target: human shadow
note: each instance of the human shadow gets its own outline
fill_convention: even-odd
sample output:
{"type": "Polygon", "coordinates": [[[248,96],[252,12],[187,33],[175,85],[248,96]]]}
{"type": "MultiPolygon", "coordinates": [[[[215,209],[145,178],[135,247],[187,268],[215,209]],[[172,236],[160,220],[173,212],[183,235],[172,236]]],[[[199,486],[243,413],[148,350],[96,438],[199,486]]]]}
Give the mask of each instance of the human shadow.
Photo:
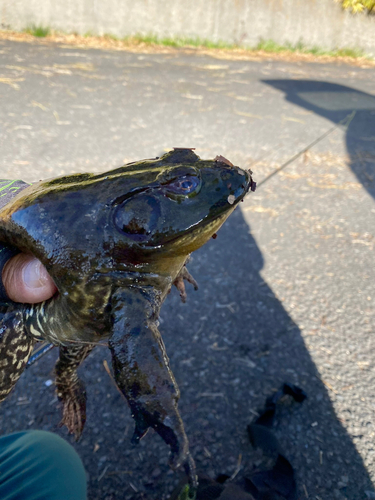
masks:
{"type": "Polygon", "coordinates": [[[345,122],[347,118],[349,123],[346,130],[346,145],[350,160],[350,166],[353,172],[366,190],[375,198],[375,96],[348,86],[323,81],[288,79],[274,79],[261,81],[285,93],[285,100],[326,118],[337,124],[345,122]]]}
{"type": "Polygon", "coordinates": [[[330,500],[335,497],[353,500],[366,498],[365,491],[373,490],[372,484],[361,458],[346,431],[336,416],[326,389],[305,345],[299,329],[260,274],[265,261],[240,210],[237,210],[220,231],[217,238],[195,253],[189,269],[199,281],[201,291],[196,294],[190,292],[187,305],[180,305],[176,296],[166,304],[163,314],[163,334],[174,372],[182,392],[180,407],[198,469],[213,476],[220,473],[231,475],[235,470],[241,454],[241,475],[260,462],[258,457],[247,441],[246,427],[254,418],[255,412],[263,407],[266,398],[287,381],[301,386],[308,393],[308,398],[301,406],[294,404],[285,407],[279,414],[275,432],[287,457],[295,468],[300,498],[305,498],[305,488],[309,497],[330,500]],[[347,484],[339,483],[346,474],[351,478],[347,484]]]}

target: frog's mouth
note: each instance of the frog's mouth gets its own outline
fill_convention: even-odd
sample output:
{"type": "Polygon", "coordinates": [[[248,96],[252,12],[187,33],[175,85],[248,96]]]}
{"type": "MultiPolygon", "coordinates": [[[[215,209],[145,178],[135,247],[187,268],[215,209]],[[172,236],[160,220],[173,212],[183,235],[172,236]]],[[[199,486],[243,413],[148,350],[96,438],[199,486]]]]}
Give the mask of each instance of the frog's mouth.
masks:
{"type": "Polygon", "coordinates": [[[171,247],[175,246],[189,253],[194,251],[202,246],[217,232],[235,208],[218,216],[214,219],[210,219],[209,221],[204,220],[192,228],[188,230],[181,235],[165,243],[171,247]]]}
{"type": "Polygon", "coordinates": [[[216,234],[225,221],[231,214],[235,210],[238,205],[244,198],[250,189],[255,191],[255,184],[250,177],[247,188],[241,190],[241,194],[236,195],[228,195],[227,203],[225,205],[219,204],[221,205],[212,208],[210,212],[205,218],[188,228],[180,234],[174,236],[165,240],[163,246],[173,251],[173,246],[180,250],[191,253],[205,244],[212,236],[216,234]]]}

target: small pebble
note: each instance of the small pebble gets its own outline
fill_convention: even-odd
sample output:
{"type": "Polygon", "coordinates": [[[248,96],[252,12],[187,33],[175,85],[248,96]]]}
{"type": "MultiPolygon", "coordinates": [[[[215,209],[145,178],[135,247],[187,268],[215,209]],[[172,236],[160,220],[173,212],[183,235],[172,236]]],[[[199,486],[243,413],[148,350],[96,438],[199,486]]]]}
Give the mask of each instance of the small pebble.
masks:
{"type": "Polygon", "coordinates": [[[161,475],[161,469],[158,467],[156,467],[152,472],[151,476],[154,478],[156,478],[161,475]]]}

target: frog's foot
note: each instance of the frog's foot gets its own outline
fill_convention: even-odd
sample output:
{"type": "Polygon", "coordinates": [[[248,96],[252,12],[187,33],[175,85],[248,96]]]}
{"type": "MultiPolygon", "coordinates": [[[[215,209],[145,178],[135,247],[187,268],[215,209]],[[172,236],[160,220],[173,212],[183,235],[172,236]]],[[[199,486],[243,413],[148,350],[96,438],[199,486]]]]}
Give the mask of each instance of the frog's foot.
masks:
{"type": "Polygon", "coordinates": [[[190,488],[197,488],[197,479],[195,463],[189,451],[189,444],[181,418],[177,412],[175,415],[171,414],[164,419],[163,423],[158,421],[153,423],[152,427],[162,438],[166,444],[170,446],[171,452],[169,460],[169,465],[173,470],[177,470],[183,467],[189,479],[190,488]]]}
{"type": "Polygon", "coordinates": [[[197,479],[195,463],[189,451],[189,443],[185,433],[182,421],[179,415],[167,416],[162,423],[156,418],[147,412],[141,409],[135,410],[133,406],[132,412],[136,425],[132,439],[132,443],[136,444],[144,437],[150,427],[154,429],[171,449],[169,464],[173,470],[177,470],[183,467],[189,479],[190,490],[197,489],[197,479]]]}
{"type": "Polygon", "coordinates": [[[174,470],[180,469],[178,468],[183,467],[186,474],[188,478],[189,486],[189,498],[193,498],[198,486],[198,480],[195,463],[193,458],[188,450],[183,450],[181,453],[175,454],[172,453],[169,463],[171,468],[174,470]]]}
{"type": "Polygon", "coordinates": [[[189,481],[189,498],[195,498],[195,494],[197,490],[198,486],[198,476],[197,476],[195,463],[193,457],[188,452],[184,465],[185,473],[187,474],[189,481]]]}
{"type": "Polygon", "coordinates": [[[92,350],[94,346],[90,345],[88,346],[76,346],[72,347],[60,346],[60,355],[55,367],[56,375],[57,396],[63,403],[63,418],[60,424],[66,426],[71,434],[75,435],[76,440],[78,440],[83,430],[86,419],[86,393],[84,385],[78,378],[77,369],[80,364],[92,350]]]}
{"type": "Polygon", "coordinates": [[[69,433],[74,434],[76,440],[80,439],[86,420],[86,393],[84,385],[79,379],[73,386],[62,386],[61,384],[57,386],[57,393],[58,397],[63,403],[63,417],[60,426],[65,425],[68,429],[69,433]]]}
{"type": "Polygon", "coordinates": [[[189,486],[189,498],[193,497],[193,495],[196,491],[198,486],[198,477],[196,472],[196,468],[194,460],[189,451],[182,457],[180,456],[172,456],[170,461],[170,465],[173,470],[177,469],[172,461],[177,458],[178,468],[182,465],[188,478],[189,486]]]}
{"type": "Polygon", "coordinates": [[[185,462],[189,453],[189,443],[183,425],[181,418],[177,411],[177,406],[173,401],[171,411],[161,422],[160,416],[160,412],[151,413],[141,405],[130,402],[132,412],[132,416],[135,421],[135,429],[131,440],[133,444],[137,444],[146,434],[149,428],[154,429],[171,449],[171,454],[169,462],[172,469],[176,470],[182,466],[185,462]]]}
{"type": "Polygon", "coordinates": [[[187,294],[186,292],[184,280],[188,282],[193,285],[194,289],[197,290],[198,288],[198,284],[189,272],[186,267],[186,265],[184,265],[175,279],[173,283],[176,287],[179,292],[181,300],[184,304],[186,302],[187,294]]]}

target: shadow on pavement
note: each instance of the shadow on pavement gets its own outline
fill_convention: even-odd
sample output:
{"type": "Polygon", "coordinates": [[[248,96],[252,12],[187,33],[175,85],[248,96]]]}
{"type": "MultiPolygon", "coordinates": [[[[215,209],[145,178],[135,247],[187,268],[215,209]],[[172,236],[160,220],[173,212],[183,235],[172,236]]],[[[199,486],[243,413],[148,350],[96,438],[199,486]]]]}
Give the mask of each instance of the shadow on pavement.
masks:
{"type": "Polygon", "coordinates": [[[165,304],[163,316],[167,319],[161,327],[173,369],[181,389],[180,408],[199,470],[213,476],[221,473],[232,475],[241,454],[241,474],[245,474],[261,461],[248,443],[245,426],[254,419],[255,412],[263,407],[266,398],[287,381],[298,385],[307,392],[308,398],[302,405],[288,403],[278,415],[275,432],[287,457],[295,469],[300,498],[316,498],[327,500],[334,498],[361,499],[366,498],[365,491],[374,490],[361,458],[346,431],[336,417],[328,393],[306,348],[300,331],[260,274],[264,263],[263,258],[239,209],[220,231],[217,238],[195,254],[189,269],[198,280],[201,275],[199,296],[189,293],[187,306],[181,306],[175,296],[165,304]]]}
{"type": "Polygon", "coordinates": [[[350,160],[350,167],[364,187],[371,195],[375,198],[375,97],[367,93],[342,85],[322,81],[306,80],[261,80],[265,83],[285,93],[285,99],[290,102],[330,120],[337,125],[354,111],[354,116],[350,123],[346,133],[346,145],[350,160]]]}

